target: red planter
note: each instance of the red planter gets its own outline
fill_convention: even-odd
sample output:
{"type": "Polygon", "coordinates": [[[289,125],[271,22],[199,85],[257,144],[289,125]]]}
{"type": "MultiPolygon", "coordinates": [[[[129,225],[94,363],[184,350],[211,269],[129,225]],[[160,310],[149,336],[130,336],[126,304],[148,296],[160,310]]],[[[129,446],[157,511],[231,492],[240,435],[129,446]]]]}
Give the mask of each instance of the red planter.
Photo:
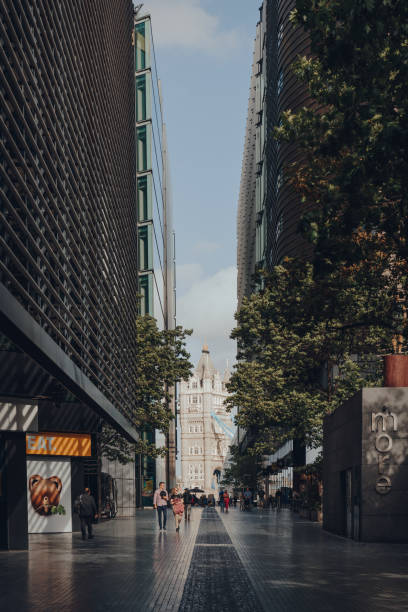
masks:
{"type": "Polygon", "coordinates": [[[384,355],[384,387],[408,387],[408,355],[395,354],[384,355]]]}

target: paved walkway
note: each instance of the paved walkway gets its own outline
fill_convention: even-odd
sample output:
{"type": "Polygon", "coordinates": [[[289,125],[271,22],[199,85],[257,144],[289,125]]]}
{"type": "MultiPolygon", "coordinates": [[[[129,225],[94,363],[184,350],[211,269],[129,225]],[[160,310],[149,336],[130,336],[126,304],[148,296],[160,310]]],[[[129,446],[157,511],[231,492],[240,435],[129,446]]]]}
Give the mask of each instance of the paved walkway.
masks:
{"type": "Polygon", "coordinates": [[[30,537],[30,552],[0,552],[0,611],[45,612],[51,611],[84,612],[104,610],[141,611],[208,612],[224,610],[286,612],[408,612],[408,545],[362,544],[325,534],[319,525],[298,519],[287,511],[257,511],[242,513],[233,508],[226,516],[216,511],[194,509],[190,523],[182,525],[180,533],[175,533],[173,521],[169,521],[167,533],[159,532],[153,512],[148,510],[138,513],[136,520],[116,520],[95,526],[95,540],[82,542],[79,534],[38,535],[30,537]]]}

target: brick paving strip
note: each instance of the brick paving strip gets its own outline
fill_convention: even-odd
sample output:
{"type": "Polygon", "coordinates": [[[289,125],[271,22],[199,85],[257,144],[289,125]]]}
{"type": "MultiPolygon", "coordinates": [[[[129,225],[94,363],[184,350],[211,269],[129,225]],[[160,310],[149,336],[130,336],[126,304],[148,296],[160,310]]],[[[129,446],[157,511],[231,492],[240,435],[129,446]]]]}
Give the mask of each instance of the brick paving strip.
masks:
{"type": "Polygon", "coordinates": [[[179,612],[219,611],[221,609],[238,609],[243,612],[263,609],[253,586],[229,536],[216,510],[212,508],[208,508],[203,512],[184,589],[179,612]]]}

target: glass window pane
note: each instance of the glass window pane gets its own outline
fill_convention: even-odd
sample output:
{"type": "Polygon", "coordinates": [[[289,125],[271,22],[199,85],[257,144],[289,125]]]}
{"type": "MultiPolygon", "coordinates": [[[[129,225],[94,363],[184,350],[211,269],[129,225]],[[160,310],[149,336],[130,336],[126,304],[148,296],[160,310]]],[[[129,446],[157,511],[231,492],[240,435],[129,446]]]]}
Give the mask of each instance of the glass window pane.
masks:
{"type": "Polygon", "coordinates": [[[146,175],[137,178],[137,192],[138,214],[138,221],[142,222],[147,221],[152,219],[152,190],[151,175],[146,175]]]}
{"type": "Polygon", "coordinates": [[[146,93],[146,75],[144,74],[136,77],[136,121],[141,121],[146,120],[147,114],[147,108],[146,104],[147,100],[146,93]]]}
{"type": "Polygon", "coordinates": [[[136,24],[135,27],[135,64],[136,70],[142,70],[148,68],[150,65],[150,44],[149,37],[150,29],[148,21],[144,21],[136,24]]]}
{"type": "Polygon", "coordinates": [[[145,125],[137,128],[137,171],[140,172],[146,171],[151,169],[151,144],[150,125],[145,125]]]}

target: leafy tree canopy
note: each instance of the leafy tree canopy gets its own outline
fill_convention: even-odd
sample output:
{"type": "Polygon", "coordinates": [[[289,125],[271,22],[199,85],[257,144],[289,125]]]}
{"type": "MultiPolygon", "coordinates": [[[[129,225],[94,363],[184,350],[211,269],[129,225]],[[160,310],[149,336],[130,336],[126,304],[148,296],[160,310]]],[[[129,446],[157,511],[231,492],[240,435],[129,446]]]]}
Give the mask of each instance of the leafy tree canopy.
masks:
{"type": "MultiPolygon", "coordinates": [[[[193,332],[178,326],[173,330],[160,330],[155,319],[151,315],[137,316],[136,325],[137,334],[136,359],[136,369],[134,373],[136,384],[136,397],[133,409],[124,414],[138,431],[159,430],[166,433],[173,418],[171,409],[172,387],[178,382],[189,378],[193,367],[189,360],[190,356],[186,349],[186,338],[193,332]]],[[[125,463],[133,460],[135,453],[140,453],[154,457],[166,454],[166,448],[159,448],[145,440],[140,439],[136,445],[131,445],[116,431],[105,423],[100,437],[101,451],[107,458],[125,463]]]]}
{"type": "Polygon", "coordinates": [[[391,320],[395,302],[388,297],[387,290],[348,282],[347,276],[342,286],[337,284],[335,304],[330,302],[330,292],[322,299],[320,281],[313,278],[313,265],[287,259],[284,266],[277,266],[264,279],[264,289],[244,300],[240,310],[236,315],[237,325],[231,336],[237,340],[238,360],[229,384],[230,397],[225,401],[229,408],[238,407],[237,424],[251,432],[253,442],[250,452],[256,455],[272,452],[288,439],[303,438],[310,446],[319,446],[321,442],[322,418],[363,386],[377,384],[381,378],[381,363],[377,355],[391,350],[393,334],[380,323],[386,315],[391,320]]]}
{"type": "Polygon", "coordinates": [[[408,77],[408,3],[403,0],[298,0],[291,16],[294,25],[307,31],[311,42],[310,56],[298,58],[293,67],[297,76],[308,88],[313,104],[296,112],[289,109],[283,113],[281,126],[276,129],[276,137],[296,143],[300,156],[289,172],[290,180],[299,193],[306,213],[303,220],[303,232],[315,247],[315,273],[324,274],[342,264],[351,267],[379,254],[399,272],[405,301],[408,253],[408,99],[406,92],[408,77]]]}

